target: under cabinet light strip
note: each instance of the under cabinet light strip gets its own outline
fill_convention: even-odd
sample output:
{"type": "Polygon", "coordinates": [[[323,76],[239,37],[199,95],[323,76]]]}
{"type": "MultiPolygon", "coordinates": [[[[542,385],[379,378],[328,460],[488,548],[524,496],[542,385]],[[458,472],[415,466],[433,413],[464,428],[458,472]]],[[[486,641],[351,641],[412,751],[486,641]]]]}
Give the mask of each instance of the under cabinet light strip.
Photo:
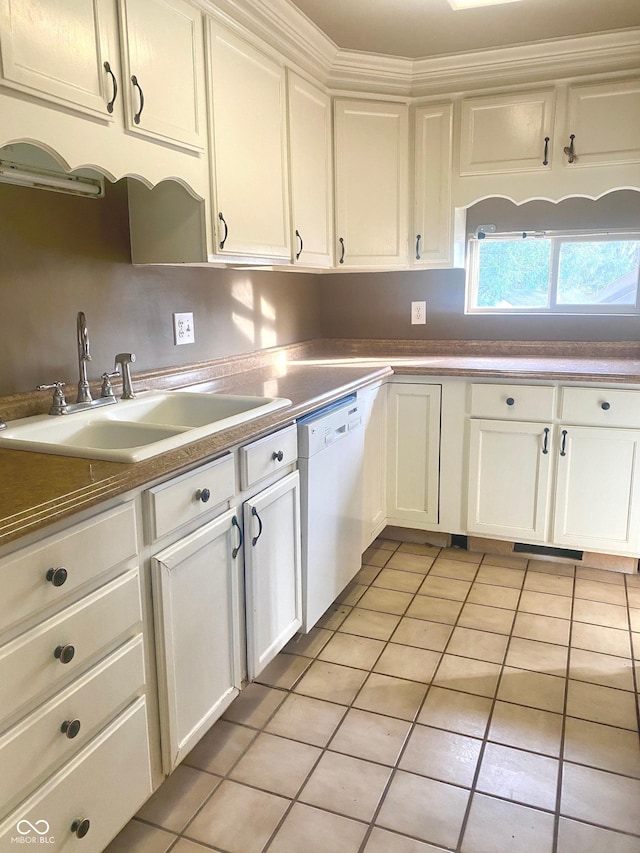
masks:
{"type": "Polygon", "coordinates": [[[67,178],[50,176],[33,172],[21,171],[13,168],[0,165],[0,182],[23,186],[61,191],[82,196],[98,197],[104,195],[103,187],[98,183],[93,183],[71,176],[67,178]]]}

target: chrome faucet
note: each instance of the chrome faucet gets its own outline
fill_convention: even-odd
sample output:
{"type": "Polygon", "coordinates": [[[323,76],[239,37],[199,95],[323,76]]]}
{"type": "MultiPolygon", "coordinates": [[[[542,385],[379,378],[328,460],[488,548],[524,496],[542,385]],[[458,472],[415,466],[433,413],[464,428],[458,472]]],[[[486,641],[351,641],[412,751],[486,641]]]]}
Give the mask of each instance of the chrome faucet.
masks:
{"type": "Polygon", "coordinates": [[[77,333],[79,378],[77,396],[77,403],[88,403],[92,401],[89,383],[87,375],[87,362],[91,360],[88,331],[84,312],[79,311],[77,315],[77,333]]]}

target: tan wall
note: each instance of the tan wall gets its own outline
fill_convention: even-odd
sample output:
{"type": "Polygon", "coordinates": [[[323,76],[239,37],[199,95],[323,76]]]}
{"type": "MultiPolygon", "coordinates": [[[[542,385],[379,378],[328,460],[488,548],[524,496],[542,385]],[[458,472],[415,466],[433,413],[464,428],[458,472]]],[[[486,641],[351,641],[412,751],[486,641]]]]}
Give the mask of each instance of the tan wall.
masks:
{"type": "Polygon", "coordinates": [[[90,200],[32,189],[0,185],[0,395],[26,391],[38,384],[60,379],[70,383],[77,382],[76,314],[80,309],[86,313],[93,359],[88,370],[92,378],[113,367],[113,357],[117,351],[133,351],[137,354],[136,370],[197,362],[319,336],[318,277],[299,274],[170,267],[133,267],[130,263],[126,188],[119,185],[108,186],[105,200],[90,200]],[[172,312],[193,311],[197,343],[177,347],[173,345],[172,312]]]}

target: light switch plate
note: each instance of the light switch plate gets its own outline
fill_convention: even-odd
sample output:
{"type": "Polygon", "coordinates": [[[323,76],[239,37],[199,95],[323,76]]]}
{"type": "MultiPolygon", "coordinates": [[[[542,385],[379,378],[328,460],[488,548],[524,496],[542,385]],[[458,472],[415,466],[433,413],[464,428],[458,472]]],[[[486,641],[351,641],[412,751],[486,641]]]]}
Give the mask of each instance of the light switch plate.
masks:
{"type": "Polygon", "coordinates": [[[174,341],[175,345],[181,345],[195,342],[195,333],[194,328],[193,313],[173,313],[174,341]]]}

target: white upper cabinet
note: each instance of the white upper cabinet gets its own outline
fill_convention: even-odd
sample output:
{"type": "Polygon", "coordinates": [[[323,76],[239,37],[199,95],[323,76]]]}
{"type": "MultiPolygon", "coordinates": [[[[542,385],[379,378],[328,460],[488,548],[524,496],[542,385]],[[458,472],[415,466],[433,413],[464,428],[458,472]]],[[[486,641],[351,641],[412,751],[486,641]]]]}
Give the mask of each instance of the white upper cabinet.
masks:
{"type": "Polygon", "coordinates": [[[114,94],[113,78],[105,67],[107,62],[117,79],[120,72],[112,0],[38,0],[7,0],[0,4],[0,18],[1,84],[75,110],[109,120],[113,111],[113,104],[108,108],[114,94]]]}
{"type": "Polygon", "coordinates": [[[568,103],[565,132],[565,145],[570,147],[572,134],[575,156],[572,166],[586,166],[619,163],[640,163],[640,78],[635,80],[571,86],[568,91],[568,103]]]}
{"type": "Polygon", "coordinates": [[[212,126],[212,153],[216,206],[214,210],[215,251],[224,254],[291,259],[286,120],[286,83],[285,68],[214,22],[209,20],[210,103],[212,126]]]}
{"type": "Polygon", "coordinates": [[[411,262],[414,267],[448,267],[464,265],[464,225],[456,215],[453,206],[451,189],[452,179],[453,104],[447,104],[417,108],[414,115],[413,239],[414,243],[411,249],[411,262]]]}
{"type": "Polygon", "coordinates": [[[408,260],[408,108],[402,104],[367,101],[335,100],[335,135],[336,247],[336,263],[337,267],[406,267],[408,260]]]}
{"type": "Polygon", "coordinates": [[[526,170],[543,170],[550,165],[553,130],[555,94],[553,89],[503,94],[464,99],[462,103],[460,161],[460,175],[486,174],[492,172],[510,172],[526,170]]]}
{"type": "Polygon", "coordinates": [[[296,264],[313,266],[331,266],[333,237],[331,100],[324,92],[292,72],[288,71],[289,156],[292,208],[292,258],[296,264]]]}
{"type": "Polygon", "coordinates": [[[203,29],[201,12],[183,0],[120,0],[126,125],[129,129],[195,150],[204,150],[206,142],[206,108],[205,103],[203,29]]]}

